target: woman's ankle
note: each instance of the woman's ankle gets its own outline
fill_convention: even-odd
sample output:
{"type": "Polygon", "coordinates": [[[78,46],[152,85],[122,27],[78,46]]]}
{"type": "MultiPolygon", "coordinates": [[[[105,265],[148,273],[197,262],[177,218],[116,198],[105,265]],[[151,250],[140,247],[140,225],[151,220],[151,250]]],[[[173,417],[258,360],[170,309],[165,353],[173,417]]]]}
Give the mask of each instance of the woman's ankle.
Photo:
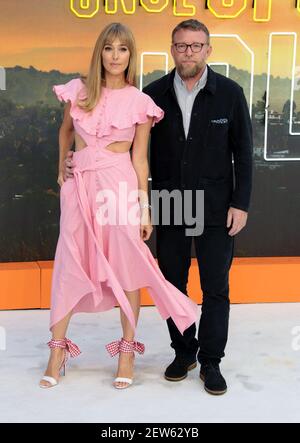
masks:
{"type": "Polygon", "coordinates": [[[50,354],[49,360],[53,362],[54,360],[55,364],[63,359],[64,351],[64,349],[58,348],[53,348],[55,349],[51,349],[50,354]]]}
{"type": "Polygon", "coordinates": [[[134,337],[125,338],[127,337],[125,335],[124,337],[123,335],[122,340],[129,342],[134,342],[134,337]]]}

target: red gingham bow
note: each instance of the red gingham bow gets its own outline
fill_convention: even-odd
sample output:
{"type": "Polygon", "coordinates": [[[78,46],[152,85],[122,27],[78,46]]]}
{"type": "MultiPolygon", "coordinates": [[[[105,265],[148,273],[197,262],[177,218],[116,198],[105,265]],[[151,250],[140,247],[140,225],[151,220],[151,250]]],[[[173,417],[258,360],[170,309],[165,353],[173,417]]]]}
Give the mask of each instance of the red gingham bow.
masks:
{"type": "Polygon", "coordinates": [[[140,342],[135,341],[133,344],[133,350],[137,352],[137,353],[141,355],[142,354],[144,354],[145,350],[145,345],[140,342]]]}
{"type": "Polygon", "coordinates": [[[66,338],[65,339],[66,348],[72,358],[76,357],[81,354],[79,347],[70,340],[66,338]]]}
{"type": "Polygon", "coordinates": [[[105,346],[110,355],[113,357],[119,353],[120,352],[125,352],[129,353],[135,351],[139,353],[139,354],[143,354],[145,350],[145,346],[141,343],[136,341],[128,341],[122,338],[121,340],[115,341],[105,346]]]}
{"type": "Polygon", "coordinates": [[[48,344],[50,348],[62,348],[67,350],[67,352],[72,356],[70,357],[75,357],[79,355],[81,352],[78,346],[75,344],[70,340],[66,338],[58,340],[51,339],[47,344],[48,344]]]}
{"type": "Polygon", "coordinates": [[[113,357],[119,353],[120,349],[120,341],[115,341],[110,343],[105,346],[107,350],[110,354],[113,357]]]}

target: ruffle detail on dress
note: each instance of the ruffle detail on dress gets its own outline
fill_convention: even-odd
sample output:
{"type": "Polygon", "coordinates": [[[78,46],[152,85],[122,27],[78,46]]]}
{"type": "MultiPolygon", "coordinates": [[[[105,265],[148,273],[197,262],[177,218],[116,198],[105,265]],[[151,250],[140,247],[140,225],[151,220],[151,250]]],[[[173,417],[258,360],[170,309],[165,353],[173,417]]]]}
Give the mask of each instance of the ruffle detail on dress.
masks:
{"type": "Polygon", "coordinates": [[[95,135],[99,137],[110,135],[113,127],[119,129],[131,128],[137,124],[147,123],[147,117],[153,117],[152,127],[164,117],[164,111],[154,103],[151,97],[143,93],[138,98],[137,102],[133,102],[132,107],[132,112],[129,110],[124,110],[123,104],[109,104],[114,108],[112,112],[105,112],[108,97],[106,92],[96,107],[90,113],[86,113],[77,107],[73,109],[71,114],[74,119],[78,121],[80,125],[85,131],[91,135],[95,135]]]}
{"type": "Polygon", "coordinates": [[[138,97],[137,103],[133,104],[133,111],[130,115],[119,112],[114,115],[110,124],[118,129],[122,129],[126,128],[139,124],[146,123],[149,117],[153,117],[152,127],[161,120],[164,116],[164,111],[160,107],[156,105],[152,98],[144,93],[140,93],[142,94],[138,97]]]}
{"type": "Polygon", "coordinates": [[[85,112],[77,106],[75,106],[70,110],[70,114],[73,119],[77,121],[81,128],[88,134],[100,137],[108,134],[111,132],[110,128],[110,124],[107,120],[107,112],[104,112],[104,107],[105,109],[107,101],[107,97],[105,94],[101,97],[99,102],[93,110],[89,112],[85,112]]]}
{"type": "MultiPolygon", "coordinates": [[[[147,117],[153,117],[152,127],[164,117],[164,111],[159,107],[155,103],[150,96],[137,90],[132,93],[136,96],[124,96],[119,98],[117,94],[109,96],[109,92],[103,90],[99,102],[91,112],[85,112],[76,105],[77,93],[85,87],[80,79],[74,79],[64,85],[56,85],[52,88],[60,101],[71,101],[70,115],[82,128],[88,134],[100,137],[110,135],[113,127],[119,129],[131,128],[136,124],[147,123],[147,117]],[[108,95],[111,100],[109,104],[109,110],[105,109],[107,105],[108,95]]],[[[81,95],[77,98],[83,98],[81,95]]]]}
{"type": "Polygon", "coordinates": [[[77,104],[77,99],[82,99],[86,97],[86,93],[85,86],[81,80],[79,78],[73,79],[65,84],[55,85],[54,84],[53,89],[59,101],[63,101],[67,103],[69,100],[71,103],[70,114],[73,119],[79,122],[80,126],[87,132],[92,135],[97,135],[97,124],[99,124],[99,116],[102,120],[102,113],[99,109],[100,102],[91,112],[88,113],[79,108],[77,104]]]}
{"type": "MultiPolygon", "coordinates": [[[[78,94],[80,91],[84,92],[84,85],[81,80],[78,77],[77,79],[73,79],[66,83],[67,84],[54,85],[52,89],[55,93],[58,99],[62,102],[62,101],[66,102],[71,101],[72,106],[74,106],[76,102],[78,94]]],[[[84,94],[85,95],[80,95],[79,98],[83,98],[87,96],[84,94]]]]}

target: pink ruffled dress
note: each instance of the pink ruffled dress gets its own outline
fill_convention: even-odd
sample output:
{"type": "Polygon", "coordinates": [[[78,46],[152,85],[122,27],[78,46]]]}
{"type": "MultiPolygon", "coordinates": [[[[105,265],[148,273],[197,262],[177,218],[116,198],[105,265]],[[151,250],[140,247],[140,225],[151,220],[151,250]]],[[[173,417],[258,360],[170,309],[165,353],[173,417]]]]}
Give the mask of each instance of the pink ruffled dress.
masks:
{"type": "Polygon", "coordinates": [[[55,85],[53,89],[60,101],[71,102],[70,112],[75,130],[86,144],[85,148],[74,152],[74,178],[67,179],[61,187],[60,194],[61,215],[60,220],[60,232],[55,255],[51,292],[50,328],[69,313],[105,311],[119,305],[134,328],[136,326],[133,312],[124,290],[131,291],[146,287],[163,319],[172,318],[181,333],[196,321],[198,308],[196,304],[165,279],[149,248],[141,238],[139,220],[140,212],[137,193],[138,181],[129,152],[119,153],[109,150],[108,145],[116,141],[133,141],[135,133],[136,124],[145,123],[149,117],[153,117],[152,126],[163,118],[164,113],[149,96],[130,84],[121,89],[102,88],[101,97],[97,105],[91,112],[87,113],[77,106],[76,99],[85,97],[86,87],[79,78],[60,85],[55,85]],[[115,215],[107,224],[107,217],[108,210],[115,215]],[[136,214],[132,223],[128,214],[136,214]]]}

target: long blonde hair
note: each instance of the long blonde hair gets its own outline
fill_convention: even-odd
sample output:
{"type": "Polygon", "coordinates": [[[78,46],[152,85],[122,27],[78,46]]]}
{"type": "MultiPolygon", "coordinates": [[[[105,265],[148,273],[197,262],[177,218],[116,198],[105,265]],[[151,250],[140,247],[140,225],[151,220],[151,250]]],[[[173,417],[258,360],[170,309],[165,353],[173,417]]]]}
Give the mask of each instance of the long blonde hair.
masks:
{"type": "Polygon", "coordinates": [[[137,54],[135,40],[131,31],[127,26],[117,22],[113,22],[105,27],[100,34],[96,42],[87,77],[80,77],[85,84],[87,91],[86,99],[78,100],[78,106],[82,109],[87,112],[91,111],[97,104],[101,95],[102,80],[105,79],[105,72],[102,61],[102,52],[106,44],[111,44],[115,38],[119,38],[120,42],[128,47],[130,54],[128,66],[125,71],[125,79],[128,84],[135,86],[137,85],[136,76],[137,54]]]}

